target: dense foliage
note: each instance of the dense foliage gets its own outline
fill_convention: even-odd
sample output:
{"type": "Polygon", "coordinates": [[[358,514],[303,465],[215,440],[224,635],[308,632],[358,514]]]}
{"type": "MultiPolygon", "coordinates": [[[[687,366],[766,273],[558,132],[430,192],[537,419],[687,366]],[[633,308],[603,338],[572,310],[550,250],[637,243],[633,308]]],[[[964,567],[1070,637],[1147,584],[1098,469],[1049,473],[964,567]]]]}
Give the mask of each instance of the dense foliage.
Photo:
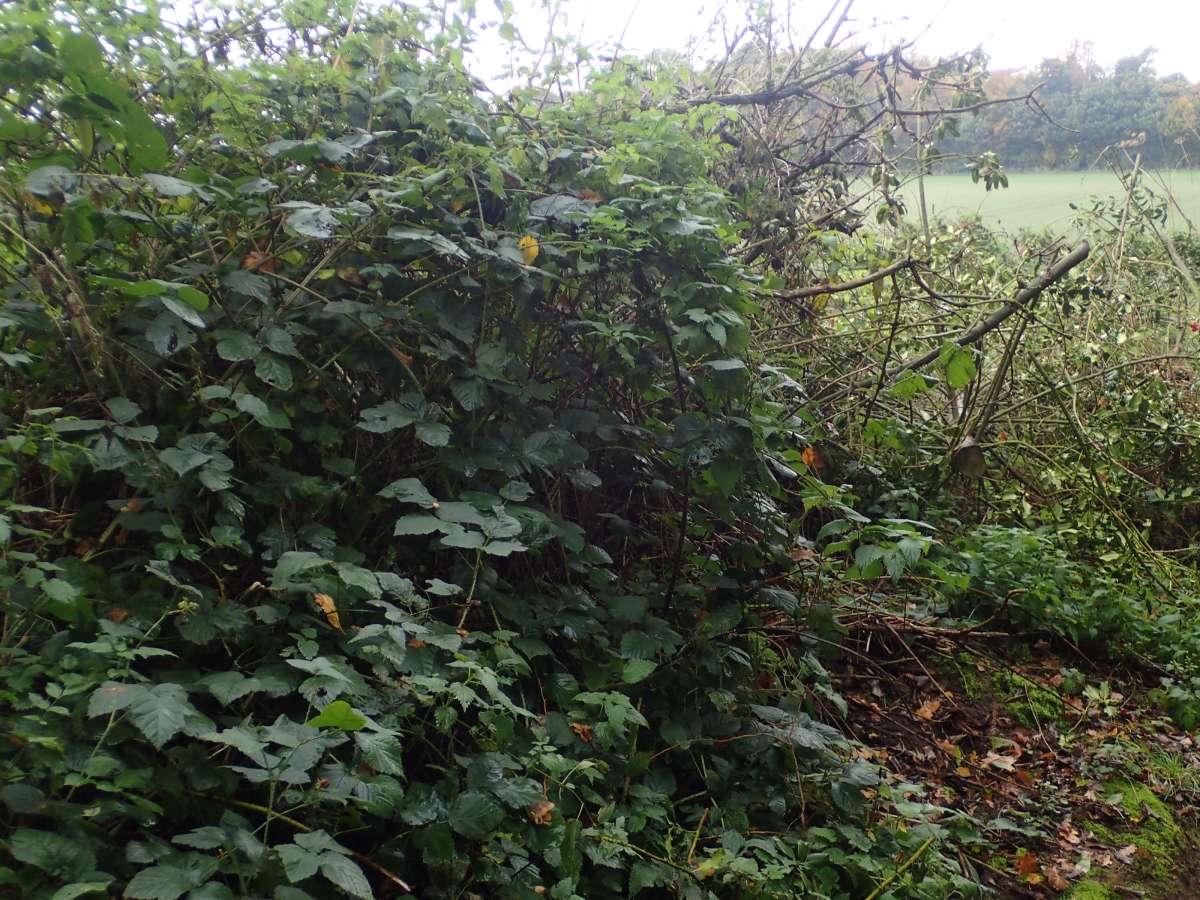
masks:
{"type": "Polygon", "coordinates": [[[836,726],[848,712],[828,670],[844,666],[845,615],[892,611],[920,627],[1007,628],[1155,665],[1163,707],[1183,723],[1200,719],[1193,557],[1196,420],[1189,393],[1195,324],[1185,297],[1200,243],[1162,238],[1163,202],[1131,179],[1127,203],[1081,214],[1093,256],[972,341],[957,338],[1064,254],[1052,240],[995,236],[974,223],[899,224],[892,195],[905,146],[954,133],[953,110],[982,102],[983,71],[976,56],[922,68],[893,53],[829,50],[783,55],[771,22],[712,70],[615,60],[563,91],[564,44],[549,52],[546,79],[498,96],[467,73],[471,3],[423,14],[295,2],[172,26],[153,9],[26,3],[0,9],[0,388],[0,586],[8,597],[0,617],[0,893],[38,898],[419,897],[948,897],[980,894],[977,849],[1013,822],[973,820],[924,786],[888,776],[836,726]],[[909,104],[894,87],[925,83],[946,108],[909,104]],[[815,90],[839,97],[824,119],[810,117],[815,90]]]}
{"type": "MultiPolygon", "coordinates": [[[[747,355],[755,283],[728,251],[736,234],[724,193],[708,180],[723,111],[699,107],[672,114],[645,103],[619,68],[563,104],[488,99],[459,66],[461,27],[428,30],[409,9],[352,20],[298,5],[177,30],[151,12],[21,5],[4,8],[3,267],[3,640],[3,880],[20,896],[62,898],[115,892],[134,898],[379,895],[622,897],[663,890],[687,896],[862,896],[948,825],[921,825],[922,805],[905,802],[908,827],[888,827],[894,793],[833,729],[811,719],[813,691],[830,694],[816,654],[781,655],[753,633],[763,616],[798,616],[798,599],[771,577],[792,568],[799,495],[779,484],[806,438],[765,383],[750,382],[747,355]]],[[[890,889],[928,897],[974,889],[957,864],[924,852],[890,889]]]]}

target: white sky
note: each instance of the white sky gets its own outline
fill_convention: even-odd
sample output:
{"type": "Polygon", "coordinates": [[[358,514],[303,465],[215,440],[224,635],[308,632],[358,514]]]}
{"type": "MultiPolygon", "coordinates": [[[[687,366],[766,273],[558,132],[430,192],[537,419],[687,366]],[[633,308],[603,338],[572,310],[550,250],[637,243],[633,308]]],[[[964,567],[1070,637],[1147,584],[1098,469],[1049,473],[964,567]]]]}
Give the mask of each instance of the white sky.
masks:
{"type": "MultiPolygon", "coordinates": [[[[1046,57],[1061,56],[1076,40],[1092,42],[1096,60],[1104,66],[1154,46],[1153,64],[1160,75],[1181,72],[1193,81],[1200,81],[1200,0],[1140,0],[1136,3],[1090,0],[856,0],[851,11],[851,23],[873,44],[920,36],[916,48],[927,55],[944,55],[981,46],[992,56],[992,69],[1032,67],[1046,57]]],[[[704,32],[723,0],[563,0],[564,13],[555,24],[556,33],[582,34],[590,46],[614,41],[624,32],[624,49],[646,51],[658,48],[682,48],[690,37],[704,32]]],[[[539,45],[546,30],[546,14],[537,2],[518,2],[520,26],[529,43],[539,45]]],[[[830,0],[792,0],[794,21],[818,23],[830,0]]],[[[737,19],[740,3],[724,1],[729,19],[737,19]]],[[[788,6],[788,0],[774,0],[777,13],[788,6]]]]}

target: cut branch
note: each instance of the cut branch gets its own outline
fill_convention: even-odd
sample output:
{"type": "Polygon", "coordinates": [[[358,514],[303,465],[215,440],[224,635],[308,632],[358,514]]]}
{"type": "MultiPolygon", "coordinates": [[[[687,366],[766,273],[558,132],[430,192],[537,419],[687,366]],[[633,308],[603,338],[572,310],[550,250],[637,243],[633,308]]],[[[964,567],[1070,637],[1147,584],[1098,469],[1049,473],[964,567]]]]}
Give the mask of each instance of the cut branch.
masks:
{"type": "Polygon", "coordinates": [[[792,301],[820,295],[845,292],[868,285],[881,280],[902,270],[910,268],[915,264],[913,259],[906,258],[856,279],[838,283],[823,283],[785,292],[781,292],[774,295],[777,299],[792,301]]]}
{"type": "MultiPolygon", "coordinates": [[[[1029,309],[1044,290],[1056,282],[1087,258],[1090,252],[1088,241],[1083,241],[1066,256],[1049,267],[998,309],[981,320],[954,341],[960,348],[972,345],[997,328],[1018,311],[1029,309]]],[[[925,367],[939,357],[941,350],[940,346],[899,366],[887,375],[883,382],[891,382],[904,373],[925,367]]],[[[833,402],[854,392],[874,386],[879,379],[873,377],[853,383],[834,394],[813,398],[824,402],[833,402]]],[[[788,419],[801,407],[801,403],[789,411],[788,419]]]]}

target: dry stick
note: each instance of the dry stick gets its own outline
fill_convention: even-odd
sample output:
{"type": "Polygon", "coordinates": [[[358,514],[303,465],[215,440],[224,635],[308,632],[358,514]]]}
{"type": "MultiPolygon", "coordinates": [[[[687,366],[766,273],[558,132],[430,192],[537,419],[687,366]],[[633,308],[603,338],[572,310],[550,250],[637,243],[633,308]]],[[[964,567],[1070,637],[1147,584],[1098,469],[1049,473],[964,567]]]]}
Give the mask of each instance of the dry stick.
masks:
{"type": "MultiPolygon", "coordinates": [[[[959,348],[972,345],[999,326],[1018,311],[1032,305],[1043,291],[1088,257],[1091,246],[1084,240],[1071,253],[1048,268],[996,311],[983,319],[954,341],[959,348]]],[[[901,374],[924,367],[939,357],[942,348],[936,348],[899,366],[890,373],[886,380],[891,381],[901,374]]],[[[841,399],[855,391],[871,387],[876,379],[871,378],[851,384],[835,394],[814,399],[828,403],[841,399]]],[[[793,416],[802,406],[811,401],[803,401],[788,411],[786,418],[793,416]]]]}

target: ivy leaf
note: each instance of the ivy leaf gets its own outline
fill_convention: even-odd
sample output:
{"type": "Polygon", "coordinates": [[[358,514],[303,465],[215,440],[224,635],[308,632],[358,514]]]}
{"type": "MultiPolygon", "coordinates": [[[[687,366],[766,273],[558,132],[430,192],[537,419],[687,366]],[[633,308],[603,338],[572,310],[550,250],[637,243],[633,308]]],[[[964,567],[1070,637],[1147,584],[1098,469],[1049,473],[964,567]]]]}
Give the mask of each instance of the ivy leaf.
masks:
{"type": "Polygon", "coordinates": [[[479,841],[484,840],[504,819],[504,810],[490,795],[477,791],[468,791],[459,795],[449,809],[449,823],[452,829],[468,839],[479,841]]]}

